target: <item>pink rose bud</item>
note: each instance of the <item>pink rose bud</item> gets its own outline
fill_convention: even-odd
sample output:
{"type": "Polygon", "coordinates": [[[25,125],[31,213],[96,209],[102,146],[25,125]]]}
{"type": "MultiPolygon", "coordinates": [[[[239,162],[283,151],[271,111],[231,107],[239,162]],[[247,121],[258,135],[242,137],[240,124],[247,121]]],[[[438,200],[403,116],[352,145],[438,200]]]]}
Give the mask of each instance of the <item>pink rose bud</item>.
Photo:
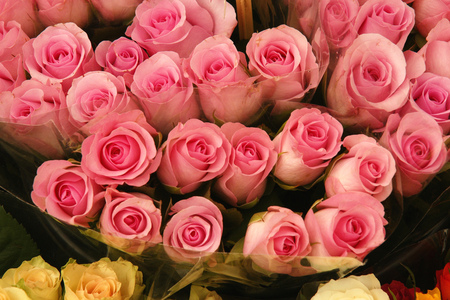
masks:
{"type": "Polygon", "coordinates": [[[274,139],[275,148],[279,156],[273,172],[274,176],[284,185],[295,187],[306,185],[311,183],[322,175],[331,160],[340,150],[342,142],[343,127],[338,121],[327,113],[322,113],[317,109],[304,108],[293,111],[284,126],[282,130],[274,139]]]}
{"type": "Polygon", "coordinates": [[[136,8],[144,0],[88,0],[92,5],[101,18],[101,21],[108,24],[119,24],[130,20],[134,17],[136,8]]]}
{"type": "Polygon", "coordinates": [[[85,227],[89,227],[89,222],[92,222],[104,205],[104,191],[102,187],[95,183],[93,179],[87,176],[79,165],[73,164],[65,160],[50,160],[45,162],[38,168],[36,178],[35,176],[31,197],[33,201],[42,211],[46,211],[52,216],[62,221],[72,225],[77,225],[85,227]]]}
{"type": "Polygon", "coordinates": [[[78,27],[83,28],[88,26],[92,18],[93,14],[90,6],[88,0],[35,0],[37,7],[37,12],[39,19],[45,27],[50,26],[60,23],[64,23],[71,22],[75,23],[78,27]]]}

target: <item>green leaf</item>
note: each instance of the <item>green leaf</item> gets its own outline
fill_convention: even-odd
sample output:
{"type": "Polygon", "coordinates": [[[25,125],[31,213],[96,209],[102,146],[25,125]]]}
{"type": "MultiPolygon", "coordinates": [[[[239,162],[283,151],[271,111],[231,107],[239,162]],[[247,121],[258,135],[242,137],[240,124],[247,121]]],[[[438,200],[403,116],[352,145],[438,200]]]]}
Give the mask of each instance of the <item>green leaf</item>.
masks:
{"type": "Polygon", "coordinates": [[[0,275],[10,268],[17,267],[25,260],[29,260],[38,255],[39,255],[39,251],[36,245],[26,231],[24,227],[20,224],[9,214],[5,210],[2,205],[0,208],[0,275]]]}

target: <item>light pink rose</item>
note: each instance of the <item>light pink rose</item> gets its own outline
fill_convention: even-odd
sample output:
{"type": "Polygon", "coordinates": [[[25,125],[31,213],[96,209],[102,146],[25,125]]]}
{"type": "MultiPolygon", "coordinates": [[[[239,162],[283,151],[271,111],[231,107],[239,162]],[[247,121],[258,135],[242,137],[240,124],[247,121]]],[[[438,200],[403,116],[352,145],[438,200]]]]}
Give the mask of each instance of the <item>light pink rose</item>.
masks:
{"type": "Polygon", "coordinates": [[[146,184],[150,178],[150,174],[154,173],[158,167],[161,159],[161,155],[157,150],[157,144],[155,140],[157,133],[155,129],[145,121],[145,117],[141,111],[137,110],[132,110],[122,114],[112,113],[91,127],[91,135],[84,140],[81,147],[81,166],[84,172],[90,176],[99,184],[105,185],[124,184],[132,186],[141,186],[146,184]]]}
{"type": "Polygon", "coordinates": [[[213,191],[216,192],[219,197],[232,206],[240,206],[257,200],[264,194],[268,177],[277,160],[277,153],[274,148],[274,144],[269,136],[264,130],[254,127],[247,127],[240,123],[225,123],[221,128],[231,143],[232,149],[229,165],[222,176],[218,178],[213,187],[213,191]]]}
{"type": "Polygon", "coordinates": [[[382,35],[387,38],[401,49],[403,49],[407,38],[414,26],[415,22],[415,18],[414,9],[412,8],[401,0],[387,0],[383,1],[375,0],[368,0],[361,6],[356,18],[354,27],[358,34],[373,33],[377,33],[382,35]]]}
{"type": "Polygon", "coordinates": [[[342,142],[343,127],[338,121],[327,113],[321,113],[318,109],[312,108],[304,108],[293,111],[281,131],[273,140],[276,150],[279,155],[278,160],[273,171],[274,176],[285,185],[296,187],[306,185],[311,183],[319,177],[324,172],[330,161],[340,150],[342,142]]]}
{"type": "Polygon", "coordinates": [[[312,246],[311,256],[330,257],[330,256],[347,257],[353,257],[362,261],[366,255],[383,243],[386,235],[384,226],[387,225],[387,221],[384,217],[385,212],[383,206],[380,201],[368,194],[360,192],[347,192],[337,194],[321,202],[316,206],[308,211],[305,217],[305,224],[310,236],[310,242],[312,246]]]}
{"type": "Polygon", "coordinates": [[[203,197],[196,196],[176,202],[172,207],[170,214],[172,216],[164,228],[163,237],[163,244],[168,255],[175,261],[196,263],[199,258],[208,256],[215,252],[219,248],[221,241],[223,229],[223,218],[220,210],[213,202],[203,197]]]}
{"type": "Polygon", "coordinates": [[[75,23],[78,27],[83,28],[87,27],[91,21],[93,14],[90,6],[88,0],[35,0],[37,8],[37,14],[39,19],[45,27],[50,26],[60,23],[64,23],[71,22],[75,23]]]}
{"type": "Polygon", "coordinates": [[[396,160],[399,176],[399,188],[401,193],[406,197],[418,194],[426,185],[441,169],[448,160],[446,147],[444,141],[442,130],[438,124],[431,116],[424,111],[407,113],[402,117],[398,114],[393,114],[389,118],[380,141],[383,146],[390,150],[396,160]]]}
{"type": "Polygon", "coordinates": [[[6,22],[11,21],[15,21],[22,25],[21,26],[22,30],[31,38],[37,36],[43,28],[42,24],[40,22],[37,17],[35,5],[35,1],[25,0],[4,0],[0,2],[0,20],[6,22]]]}
{"type": "Polygon", "coordinates": [[[7,60],[0,61],[0,93],[6,91],[11,91],[18,86],[24,81],[26,80],[26,76],[25,71],[23,67],[22,60],[22,55],[18,55],[7,60]]]}
{"type": "Polygon", "coordinates": [[[195,97],[193,85],[191,81],[183,76],[181,59],[176,52],[164,51],[155,54],[141,63],[136,69],[131,86],[132,93],[136,95],[150,124],[165,135],[180,122],[185,122],[190,119],[201,117],[201,109],[195,97]]]}
{"type": "Polygon", "coordinates": [[[32,77],[44,82],[61,83],[66,91],[69,88],[73,79],[89,71],[98,70],[99,68],[95,61],[94,54],[91,43],[87,34],[74,23],[61,23],[56,25],[48,27],[36,37],[26,42],[23,48],[24,63],[24,67],[32,77]]]}
{"type": "Polygon", "coordinates": [[[444,135],[450,133],[450,78],[427,72],[417,78],[413,79],[408,103],[401,109],[400,114],[403,115],[409,112],[418,111],[424,111],[433,117],[443,130],[444,135]]]}
{"type": "Polygon", "coordinates": [[[276,103],[283,100],[301,99],[309,91],[317,87],[320,80],[319,71],[319,65],[315,56],[311,45],[303,34],[296,29],[285,25],[281,25],[275,28],[270,28],[253,34],[246,46],[246,53],[249,58],[249,69],[252,74],[262,76],[258,80],[265,90],[264,97],[272,99],[276,103]]]}
{"type": "Polygon", "coordinates": [[[22,54],[22,50],[23,44],[29,40],[29,38],[26,34],[21,28],[21,26],[18,22],[14,21],[5,22],[0,20],[0,61],[10,60],[14,57],[22,54]]]}
{"type": "Polygon", "coordinates": [[[124,37],[121,37],[113,41],[106,41],[108,40],[101,41],[95,49],[95,58],[98,64],[106,71],[111,73],[116,76],[123,76],[127,85],[129,88],[133,79],[133,75],[138,65],[144,61],[148,56],[146,52],[134,41],[124,37]]]}
{"type": "Polygon", "coordinates": [[[108,24],[118,24],[130,20],[134,17],[136,8],[144,0],[88,0],[101,17],[101,21],[108,24]]]}
{"type": "Polygon", "coordinates": [[[283,207],[274,206],[270,206],[266,212],[255,214],[250,221],[244,238],[243,255],[251,258],[253,262],[264,269],[275,273],[286,274],[293,276],[301,276],[313,272],[308,268],[302,266],[301,260],[311,252],[310,238],[303,219],[300,214],[295,213],[291,210],[283,207]]]}
{"type": "Polygon", "coordinates": [[[189,57],[183,63],[183,67],[185,72],[191,79],[197,87],[202,110],[208,120],[212,122],[219,120],[223,122],[236,122],[245,123],[252,120],[262,109],[263,104],[261,92],[261,88],[254,83],[258,76],[250,77],[248,74],[246,57],[244,53],[238,51],[232,40],[228,37],[223,35],[216,35],[206,39],[198,44],[194,49],[189,57]]]}
{"type": "Polygon", "coordinates": [[[106,202],[99,219],[99,224],[100,232],[106,240],[128,252],[133,252],[142,251],[149,247],[153,246],[162,241],[162,236],[160,230],[162,218],[160,209],[156,207],[152,198],[142,193],[131,193],[121,192],[113,188],[107,188],[104,196],[106,202]]]}
{"type": "Polygon", "coordinates": [[[104,205],[104,200],[103,196],[104,192],[103,188],[95,182],[83,172],[80,166],[65,160],[50,160],[44,162],[38,169],[33,184],[33,190],[30,195],[33,201],[42,211],[46,211],[52,216],[62,221],[72,225],[77,225],[85,227],[89,227],[88,223],[94,221],[97,215],[104,205]]]}
{"type": "Polygon", "coordinates": [[[171,189],[172,192],[177,192],[183,194],[189,193],[200,187],[203,183],[211,180],[222,174],[228,166],[232,146],[226,137],[216,124],[204,122],[198,119],[190,119],[184,124],[180,123],[174,129],[169,132],[167,139],[161,147],[163,154],[160,166],[157,171],[157,175],[162,184],[171,189]]]}
{"type": "Polygon", "coordinates": [[[435,27],[440,20],[445,19],[450,19],[450,1],[446,0],[415,0],[412,5],[412,7],[415,11],[416,18],[415,16],[416,27],[422,36],[427,36],[431,29],[435,27]]]}
{"type": "Polygon", "coordinates": [[[311,38],[313,34],[317,29],[320,25],[318,16],[319,6],[319,1],[311,0],[294,0],[296,1],[291,1],[293,6],[289,10],[289,15],[287,25],[299,29],[307,38],[311,38]]]}
{"type": "Polygon", "coordinates": [[[223,34],[230,37],[237,24],[236,13],[232,5],[225,1],[219,0],[151,0],[143,1],[136,9],[136,14],[131,25],[126,29],[126,35],[130,37],[148,51],[150,55],[160,51],[173,51],[178,52],[181,57],[187,57],[195,46],[204,39],[213,35],[223,34]]]}
{"type": "Polygon", "coordinates": [[[378,34],[367,33],[357,37],[338,62],[336,67],[331,76],[327,91],[327,105],[332,115],[345,125],[353,129],[364,129],[369,128],[374,129],[383,127],[389,115],[396,110],[402,107],[407,101],[409,90],[409,82],[406,72],[406,61],[401,49],[389,40],[378,34]]]}
{"type": "Polygon", "coordinates": [[[325,180],[325,188],[327,196],[330,197],[338,193],[357,191],[366,193],[371,195],[380,201],[384,200],[392,193],[392,181],[396,171],[395,160],[390,151],[378,144],[376,140],[363,134],[350,135],[345,138],[343,142],[344,147],[349,151],[337,160],[328,174],[325,180]]]}

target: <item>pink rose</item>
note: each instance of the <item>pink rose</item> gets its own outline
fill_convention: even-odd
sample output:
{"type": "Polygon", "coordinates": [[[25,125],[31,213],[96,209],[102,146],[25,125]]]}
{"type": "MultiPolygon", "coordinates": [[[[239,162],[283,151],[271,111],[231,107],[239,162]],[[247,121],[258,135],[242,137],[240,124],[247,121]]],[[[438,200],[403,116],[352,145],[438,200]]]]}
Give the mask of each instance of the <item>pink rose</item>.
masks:
{"type": "Polygon", "coordinates": [[[302,265],[301,260],[311,252],[310,238],[303,219],[300,214],[295,213],[289,209],[282,207],[272,206],[265,212],[255,214],[250,221],[244,238],[243,255],[251,258],[253,262],[262,268],[271,272],[284,274],[288,274],[292,276],[299,276],[306,275],[313,272],[302,265]]]}
{"type": "Polygon", "coordinates": [[[310,255],[324,257],[336,256],[341,257],[353,257],[362,261],[367,254],[384,242],[385,238],[385,225],[388,223],[384,217],[385,211],[381,202],[368,194],[360,192],[347,192],[335,195],[321,202],[316,206],[308,211],[305,217],[305,224],[310,236],[310,241],[312,248],[310,255]]]}
{"type": "Polygon", "coordinates": [[[414,9],[416,17],[415,16],[416,27],[422,36],[427,36],[431,29],[435,27],[440,20],[445,19],[450,19],[450,1],[446,0],[415,0],[412,5],[413,10],[414,9]]]}
{"type": "Polygon", "coordinates": [[[373,33],[377,33],[382,35],[387,38],[401,49],[403,49],[407,38],[414,26],[415,22],[415,18],[414,9],[409,6],[401,0],[387,0],[383,1],[375,0],[370,0],[361,5],[361,6],[355,21],[355,29],[358,34],[373,33]]]}
{"type": "Polygon", "coordinates": [[[401,117],[397,114],[391,115],[388,120],[382,136],[379,143],[390,150],[396,160],[399,176],[400,191],[406,197],[418,194],[425,186],[441,169],[448,160],[446,147],[444,141],[442,130],[435,120],[429,115],[422,111],[416,112],[408,113],[401,117]]]}
{"type": "Polygon", "coordinates": [[[85,139],[81,146],[81,166],[84,172],[90,176],[99,184],[105,185],[124,184],[132,186],[141,186],[146,184],[150,180],[150,175],[158,168],[161,157],[154,139],[157,134],[156,130],[146,122],[145,117],[141,111],[137,110],[133,110],[122,114],[115,113],[111,113],[105,118],[94,125],[91,129],[92,134],[85,139]]]}
{"type": "Polygon", "coordinates": [[[296,0],[292,1],[293,5],[292,9],[289,9],[288,25],[299,29],[306,37],[311,38],[313,34],[316,30],[319,25],[318,19],[319,1],[311,0],[296,0]]]}
{"type": "Polygon", "coordinates": [[[327,91],[327,105],[332,115],[345,125],[355,129],[364,129],[368,127],[374,129],[383,127],[389,115],[406,103],[409,91],[409,81],[406,75],[406,61],[401,49],[382,35],[369,33],[358,36],[339,60],[335,69],[332,74],[327,91]]]}
{"type": "Polygon", "coordinates": [[[316,88],[320,80],[319,71],[319,65],[312,49],[311,45],[303,34],[296,29],[285,25],[281,25],[275,28],[270,28],[253,34],[246,47],[246,53],[249,58],[249,69],[252,74],[261,75],[259,80],[265,90],[264,97],[272,99],[276,103],[281,100],[289,100],[302,98],[309,90],[316,88]]]}
{"type": "Polygon", "coordinates": [[[261,88],[255,85],[254,82],[257,78],[248,76],[247,64],[245,54],[237,50],[232,40],[224,35],[216,35],[206,39],[198,44],[191,53],[190,57],[183,62],[184,71],[191,79],[197,87],[202,110],[208,120],[212,122],[219,119],[223,122],[236,122],[245,123],[253,118],[262,109],[263,105],[261,93],[261,88]]]}
{"type": "Polygon", "coordinates": [[[121,23],[125,21],[131,20],[134,16],[136,8],[144,0],[88,0],[100,16],[102,22],[110,23],[115,24],[121,23]]]}
{"type": "Polygon", "coordinates": [[[222,176],[218,178],[213,187],[213,191],[216,192],[219,197],[232,206],[240,206],[258,199],[264,194],[268,177],[277,160],[277,153],[274,148],[274,145],[268,134],[262,129],[254,127],[246,127],[240,123],[225,123],[221,128],[231,143],[232,149],[229,165],[222,176]]]}
{"type": "Polygon", "coordinates": [[[176,52],[163,51],[155,54],[141,63],[136,69],[131,86],[132,93],[136,95],[150,124],[165,135],[180,122],[185,122],[190,119],[196,118],[200,118],[201,111],[194,94],[194,89],[192,83],[189,79],[184,77],[181,68],[181,60],[179,56],[176,52]]]}
{"type": "Polygon", "coordinates": [[[26,80],[26,76],[25,71],[22,64],[22,55],[18,55],[7,60],[0,61],[0,93],[6,91],[11,91],[22,83],[22,82],[26,80]]]}
{"type": "Polygon", "coordinates": [[[150,55],[160,51],[173,51],[178,52],[181,57],[187,57],[195,46],[200,42],[206,38],[213,35],[223,34],[230,37],[237,24],[236,13],[232,5],[225,1],[219,0],[173,0],[169,1],[163,0],[151,0],[149,1],[143,1],[136,9],[136,14],[131,25],[127,28],[126,35],[130,37],[148,51],[150,55]]]}
{"type": "Polygon", "coordinates": [[[89,222],[92,222],[104,205],[104,200],[103,196],[104,192],[103,188],[95,182],[83,172],[80,166],[65,160],[50,160],[44,162],[38,169],[33,184],[33,190],[30,195],[33,201],[42,211],[46,211],[52,216],[62,221],[72,225],[77,225],[85,227],[89,227],[89,222]]]}
{"type": "Polygon", "coordinates": [[[274,176],[283,184],[295,187],[306,185],[311,183],[319,177],[324,172],[330,161],[340,150],[342,142],[343,127],[339,122],[327,113],[321,113],[318,109],[312,108],[304,108],[293,111],[281,131],[273,140],[277,152],[279,156],[273,172],[274,176]]]}
{"type": "Polygon", "coordinates": [[[101,41],[95,50],[95,58],[98,64],[106,71],[111,73],[116,76],[123,76],[128,88],[133,80],[133,75],[138,65],[142,63],[148,56],[146,52],[135,42],[125,37],[121,37],[111,42],[106,40],[101,41]]]}
{"type": "Polygon", "coordinates": [[[186,123],[177,125],[174,129],[169,132],[167,139],[161,147],[163,154],[160,166],[157,171],[157,175],[162,184],[170,188],[172,192],[177,192],[183,194],[189,193],[200,187],[203,183],[211,180],[222,174],[228,166],[232,146],[218,126],[212,123],[205,123],[198,119],[190,119],[186,123]]]}
{"type": "Polygon", "coordinates": [[[378,144],[375,139],[369,137],[363,134],[348,135],[343,141],[343,145],[347,148],[348,152],[337,160],[328,174],[325,180],[325,187],[327,196],[330,197],[336,194],[353,191],[363,192],[371,195],[380,201],[384,200],[392,193],[392,180],[396,172],[395,160],[390,151],[378,144]]]}
{"type": "Polygon", "coordinates": [[[218,207],[205,197],[194,196],[177,202],[172,206],[170,214],[172,216],[164,228],[163,237],[163,244],[168,255],[175,261],[195,263],[201,257],[209,256],[217,250],[221,242],[223,227],[223,217],[218,207]]]}
{"type": "Polygon", "coordinates": [[[37,17],[35,6],[35,1],[25,0],[4,0],[0,2],[0,20],[1,20],[7,23],[9,21],[14,21],[18,22],[21,26],[22,30],[30,37],[34,37],[39,34],[43,27],[37,17]]]}
{"type": "Polygon", "coordinates": [[[24,67],[32,77],[44,82],[61,83],[66,91],[69,88],[73,79],[87,72],[99,69],[94,58],[94,53],[88,35],[74,23],[61,23],[56,25],[48,27],[36,37],[26,42],[23,48],[24,62],[24,67]]]}
{"type": "Polygon", "coordinates": [[[121,192],[112,188],[107,188],[105,194],[105,200],[106,202],[99,219],[99,224],[100,232],[104,238],[116,246],[128,252],[139,252],[162,241],[160,230],[162,218],[160,209],[155,206],[154,200],[145,194],[121,192]]]}
{"type": "Polygon", "coordinates": [[[37,7],[37,14],[39,19],[45,27],[50,26],[60,23],[64,23],[71,22],[75,23],[78,27],[82,28],[87,27],[91,20],[93,15],[88,0],[35,0],[37,7]]]}
{"type": "Polygon", "coordinates": [[[15,21],[3,22],[5,21],[0,21],[0,61],[10,60],[14,57],[22,54],[22,50],[23,44],[29,40],[29,38],[26,34],[21,28],[21,25],[15,21]]]}

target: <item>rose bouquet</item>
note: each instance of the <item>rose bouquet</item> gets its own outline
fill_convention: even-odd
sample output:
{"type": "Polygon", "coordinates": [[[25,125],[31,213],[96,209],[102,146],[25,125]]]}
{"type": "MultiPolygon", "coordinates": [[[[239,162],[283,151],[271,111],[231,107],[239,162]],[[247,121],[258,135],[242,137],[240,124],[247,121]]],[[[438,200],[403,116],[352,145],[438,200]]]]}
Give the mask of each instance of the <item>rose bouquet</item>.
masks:
{"type": "MultiPolygon", "coordinates": [[[[1,23],[2,34],[0,56],[3,78],[0,96],[0,110],[2,151],[16,162],[5,160],[5,166],[20,165],[15,178],[15,166],[6,170],[1,187],[34,207],[34,212],[72,232],[66,238],[76,235],[86,242],[107,246],[110,256],[125,256],[144,269],[150,296],[157,298],[171,297],[190,284],[228,290],[236,285],[250,289],[240,294],[267,296],[283,289],[296,292],[305,282],[346,275],[358,268],[378,267],[376,262],[442,228],[449,197],[448,142],[450,105],[446,71],[435,58],[446,57],[448,22],[445,18],[433,26],[423,40],[416,18],[424,9],[398,0],[384,1],[260,1],[249,11],[251,1],[155,0],[133,1],[71,1],[57,2],[35,1],[29,11],[30,20],[23,20],[10,12],[1,23]],[[250,23],[256,27],[247,36],[240,31],[250,23]],[[14,183],[16,177],[24,185],[18,188],[14,183]],[[271,17],[277,24],[267,24],[271,17]]],[[[17,5],[7,0],[3,10],[17,11],[17,5]]]]}

